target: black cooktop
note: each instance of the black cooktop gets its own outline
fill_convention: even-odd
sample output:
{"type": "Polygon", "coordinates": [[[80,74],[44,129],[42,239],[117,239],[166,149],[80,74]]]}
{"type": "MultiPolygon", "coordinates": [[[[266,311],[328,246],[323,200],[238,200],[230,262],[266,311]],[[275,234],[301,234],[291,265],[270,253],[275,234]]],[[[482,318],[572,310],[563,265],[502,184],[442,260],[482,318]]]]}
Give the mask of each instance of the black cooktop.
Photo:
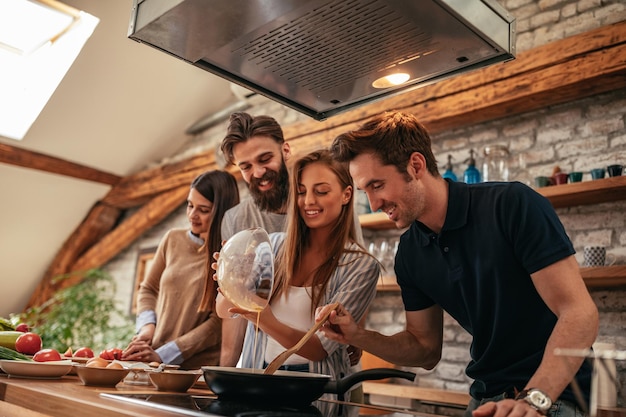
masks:
{"type": "Polygon", "coordinates": [[[331,417],[355,417],[359,415],[360,405],[333,402],[318,400],[307,406],[299,408],[268,404],[251,404],[244,402],[218,400],[214,395],[173,394],[156,393],[152,394],[118,394],[100,393],[101,397],[128,402],[175,413],[180,415],[202,417],[331,417]]]}

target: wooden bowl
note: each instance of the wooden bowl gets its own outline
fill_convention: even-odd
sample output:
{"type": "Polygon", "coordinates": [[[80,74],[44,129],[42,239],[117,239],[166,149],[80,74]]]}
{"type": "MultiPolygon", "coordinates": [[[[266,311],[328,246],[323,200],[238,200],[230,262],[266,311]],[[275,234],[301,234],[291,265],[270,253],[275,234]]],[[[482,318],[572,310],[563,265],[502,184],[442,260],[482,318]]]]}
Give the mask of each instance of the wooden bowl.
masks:
{"type": "Polygon", "coordinates": [[[87,366],[76,366],[76,373],[84,385],[91,386],[101,386],[114,387],[127,376],[130,371],[129,369],[115,368],[85,367],[87,366]]]}
{"type": "Polygon", "coordinates": [[[198,379],[202,373],[201,371],[165,370],[161,372],[148,372],[150,380],[156,387],[158,391],[186,392],[198,379]]]}

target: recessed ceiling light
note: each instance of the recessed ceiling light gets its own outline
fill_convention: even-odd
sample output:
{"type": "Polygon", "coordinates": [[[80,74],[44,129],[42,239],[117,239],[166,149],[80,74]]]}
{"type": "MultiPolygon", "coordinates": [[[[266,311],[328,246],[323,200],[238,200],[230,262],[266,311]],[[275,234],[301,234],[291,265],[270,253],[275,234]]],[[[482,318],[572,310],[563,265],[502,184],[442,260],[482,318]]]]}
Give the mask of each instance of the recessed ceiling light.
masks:
{"type": "Polygon", "coordinates": [[[392,87],[395,86],[400,85],[406,82],[410,79],[410,75],[406,73],[394,73],[382,77],[376,80],[372,84],[372,86],[379,89],[392,87]]]}

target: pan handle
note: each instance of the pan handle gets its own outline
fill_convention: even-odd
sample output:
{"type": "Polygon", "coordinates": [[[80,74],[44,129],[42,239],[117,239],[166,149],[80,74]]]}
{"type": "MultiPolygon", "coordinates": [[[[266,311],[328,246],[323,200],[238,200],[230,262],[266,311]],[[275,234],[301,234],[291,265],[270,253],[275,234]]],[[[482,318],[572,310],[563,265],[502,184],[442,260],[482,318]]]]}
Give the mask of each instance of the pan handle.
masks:
{"type": "Polygon", "coordinates": [[[360,382],[368,380],[378,380],[388,378],[402,378],[410,381],[414,381],[416,377],[416,373],[389,368],[374,368],[371,369],[360,371],[336,381],[330,381],[325,385],[324,390],[325,393],[330,393],[337,394],[341,397],[353,386],[360,382]]]}

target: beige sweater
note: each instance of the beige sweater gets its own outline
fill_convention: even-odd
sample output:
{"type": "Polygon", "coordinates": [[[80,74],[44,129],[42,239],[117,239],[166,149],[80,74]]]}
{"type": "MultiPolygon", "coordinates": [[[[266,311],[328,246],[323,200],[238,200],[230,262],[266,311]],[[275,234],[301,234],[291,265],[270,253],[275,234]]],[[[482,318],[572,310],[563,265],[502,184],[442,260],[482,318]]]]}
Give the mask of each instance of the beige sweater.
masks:
{"type": "Polygon", "coordinates": [[[203,250],[198,254],[199,245],[191,240],[186,229],[173,229],[166,233],[159,245],[152,264],[138,292],[138,313],[148,310],[155,311],[157,319],[156,328],[153,340],[153,348],[156,349],[168,342],[174,341],[182,353],[185,360],[180,368],[196,369],[203,365],[218,365],[221,342],[221,320],[214,311],[199,313],[197,312],[202,296],[207,265],[207,251],[203,250]]]}

